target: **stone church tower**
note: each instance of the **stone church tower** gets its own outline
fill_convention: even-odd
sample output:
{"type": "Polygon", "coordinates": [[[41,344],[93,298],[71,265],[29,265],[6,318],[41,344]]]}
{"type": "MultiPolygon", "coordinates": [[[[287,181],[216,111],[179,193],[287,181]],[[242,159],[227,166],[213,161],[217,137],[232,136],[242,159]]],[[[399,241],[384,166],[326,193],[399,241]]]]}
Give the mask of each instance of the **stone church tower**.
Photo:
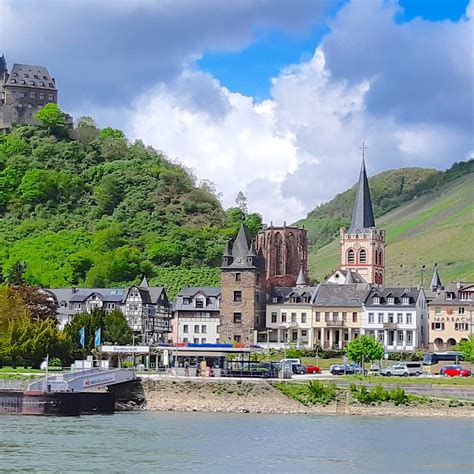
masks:
{"type": "Polygon", "coordinates": [[[253,242],[250,238],[247,228],[243,223],[233,243],[226,246],[222,259],[221,274],[221,322],[219,333],[221,342],[230,341],[241,343],[246,347],[256,342],[256,331],[265,327],[265,309],[266,305],[265,284],[265,272],[263,259],[257,256],[253,242]]]}
{"type": "Polygon", "coordinates": [[[306,280],[308,276],[307,271],[308,237],[305,229],[292,226],[275,227],[271,226],[265,228],[258,233],[257,238],[256,247],[257,253],[263,257],[265,262],[266,279],[268,280],[274,277],[291,277],[292,282],[286,281],[285,286],[294,286],[302,267],[306,280]]]}
{"type": "Polygon", "coordinates": [[[349,229],[343,228],[340,229],[340,268],[343,270],[350,270],[357,273],[367,282],[371,284],[380,285],[384,285],[385,269],[385,230],[376,230],[369,186],[366,172],[364,156],[363,155],[355,201],[352,216],[352,221],[349,229]]]}

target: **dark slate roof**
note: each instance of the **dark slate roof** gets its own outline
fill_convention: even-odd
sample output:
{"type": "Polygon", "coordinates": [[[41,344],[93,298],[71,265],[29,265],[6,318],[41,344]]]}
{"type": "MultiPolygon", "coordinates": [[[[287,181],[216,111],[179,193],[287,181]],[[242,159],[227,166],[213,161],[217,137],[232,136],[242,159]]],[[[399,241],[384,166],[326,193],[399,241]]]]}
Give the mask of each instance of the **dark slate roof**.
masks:
{"type": "Polygon", "coordinates": [[[306,279],[304,274],[303,265],[302,266],[301,264],[300,269],[296,282],[296,285],[299,286],[305,286],[306,284],[306,279]]]}
{"type": "Polygon", "coordinates": [[[140,286],[131,286],[125,290],[123,295],[122,302],[125,302],[131,289],[136,287],[140,293],[143,303],[150,304],[157,304],[159,301],[163,293],[164,299],[162,303],[165,307],[168,303],[168,299],[164,287],[152,286],[151,287],[147,286],[146,287],[140,286]]]}
{"type": "Polygon", "coordinates": [[[211,297],[220,296],[221,292],[221,288],[219,287],[186,287],[182,289],[181,289],[177,296],[183,296],[190,297],[194,296],[198,293],[202,293],[207,296],[211,297]]]}
{"type": "Polygon", "coordinates": [[[272,293],[268,296],[267,300],[268,304],[285,304],[283,303],[296,304],[291,302],[291,298],[294,296],[300,296],[298,297],[309,296],[310,298],[310,302],[300,304],[309,304],[313,298],[317,287],[311,286],[299,286],[295,287],[274,287],[272,293]]]}
{"type": "Polygon", "coordinates": [[[394,305],[397,305],[408,306],[403,304],[403,298],[408,296],[409,300],[409,306],[415,306],[419,296],[421,289],[412,287],[410,288],[397,287],[395,288],[385,288],[373,289],[368,296],[366,300],[366,306],[372,306],[373,304],[373,298],[377,296],[380,298],[380,303],[373,306],[383,306],[386,305],[390,307],[392,305],[388,305],[388,298],[393,296],[394,300],[394,305]]]}
{"type": "Polygon", "coordinates": [[[354,283],[367,284],[366,280],[360,275],[358,273],[351,270],[350,269],[346,270],[338,269],[334,274],[330,276],[337,275],[335,274],[340,273],[344,278],[343,284],[347,284],[354,283]]]}
{"type": "Polygon", "coordinates": [[[312,303],[316,306],[359,306],[363,305],[369,293],[369,291],[365,285],[353,284],[335,284],[326,283],[318,285],[312,303]]]}
{"type": "Polygon", "coordinates": [[[375,223],[373,213],[370,191],[366,171],[364,158],[362,162],[354,207],[353,206],[352,221],[349,230],[350,234],[358,232],[363,233],[368,231],[370,227],[375,227],[375,223]]]}
{"type": "Polygon", "coordinates": [[[29,87],[34,87],[43,88],[51,90],[56,90],[56,85],[48,70],[45,66],[21,64],[15,63],[10,71],[9,78],[6,84],[7,85],[29,87]],[[23,79],[26,84],[20,84],[23,79]],[[29,77],[24,77],[25,73],[29,77]],[[15,80],[15,82],[11,81],[15,80]]]}
{"type": "Polygon", "coordinates": [[[178,294],[176,300],[173,304],[173,311],[219,311],[220,305],[219,301],[221,292],[221,289],[217,287],[185,287],[178,294]],[[206,297],[206,305],[202,308],[195,308],[193,300],[196,295],[201,294],[206,297]],[[189,304],[185,303],[185,298],[189,298],[190,300],[189,304]]]}
{"type": "Polygon", "coordinates": [[[0,58],[0,71],[6,71],[7,69],[7,65],[6,60],[3,54],[2,55],[0,58]]]}
{"type": "Polygon", "coordinates": [[[466,282],[461,282],[459,283],[455,283],[449,284],[429,303],[430,305],[439,304],[451,304],[455,305],[464,304],[472,304],[472,301],[462,300],[459,299],[459,291],[470,289],[470,291],[474,291],[474,283],[466,282]],[[451,294],[450,295],[450,299],[447,298],[447,293],[451,294]]]}
{"type": "Polygon", "coordinates": [[[91,295],[96,294],[105,302],[121,302],[125,290],[115,288],[111,289],[99,288],[59,288],[55,289],[46,289],[49,293],[53,294],[59,304],[62,301],[81,302],[86,301],[91,295]]]}

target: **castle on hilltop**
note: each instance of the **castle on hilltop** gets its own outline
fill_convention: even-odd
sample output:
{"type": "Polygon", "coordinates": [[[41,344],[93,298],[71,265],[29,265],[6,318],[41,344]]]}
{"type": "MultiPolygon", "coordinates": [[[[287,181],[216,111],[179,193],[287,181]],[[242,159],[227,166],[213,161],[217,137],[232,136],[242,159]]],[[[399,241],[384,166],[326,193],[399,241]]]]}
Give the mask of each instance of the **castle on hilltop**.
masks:
{"type": "Polygon", "coordinates": [[[58,92],[55,81],[45,66],[22,64],[15,63],[9,72],[6,61],[3,54],[0,58],[0,131],[5,131],[11,129],[13,125],[35,125],[38,123],[34,117],[37,111],[49,103],[57,103],[58,99],[58,92]]]}

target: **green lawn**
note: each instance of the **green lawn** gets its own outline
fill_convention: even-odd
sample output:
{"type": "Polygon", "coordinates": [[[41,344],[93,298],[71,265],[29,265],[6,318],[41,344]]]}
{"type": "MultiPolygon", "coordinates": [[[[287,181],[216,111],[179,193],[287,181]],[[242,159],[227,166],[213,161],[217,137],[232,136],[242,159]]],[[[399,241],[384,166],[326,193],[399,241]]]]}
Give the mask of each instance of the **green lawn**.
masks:
{"type": "Polygon", "coordinates": [[[347,375],[349,376],[339,376],[336,380],[341,380],[351,382],[363,382],[386,384],[417,384],[440,385],[455,385],[474,386],[474,377],[462,377],[464,378],[456,377],[437,378],[419,377],[394,377],[372,376],[366,376],[366,377],[347,375]]]}
{"type": "Polygon", "coordinates": [[[30,368],[19,367],[15,368],[11,367],[1,367],[0,370],[0,374],[4,373],[11,374],[27,374],[34,373],[43,374],[44,372],[43,370],[30,368]]]}

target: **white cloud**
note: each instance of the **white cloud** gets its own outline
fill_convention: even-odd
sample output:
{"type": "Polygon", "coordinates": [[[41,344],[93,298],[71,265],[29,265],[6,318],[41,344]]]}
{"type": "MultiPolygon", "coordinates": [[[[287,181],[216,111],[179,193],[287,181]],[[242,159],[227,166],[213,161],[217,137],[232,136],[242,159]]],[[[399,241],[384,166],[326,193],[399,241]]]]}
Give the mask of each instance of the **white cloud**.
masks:
{"type": "Polygon", "coordinates": [[[242,189],[247,195],[251,208],[262,213],[267,221],[293,221],[303,216],[317,204],[344,190],[356,180],[360,163],[360,145],[363,139],[370,145],[367,158],[369,173],[402,166],[447,167],[454,161],[468,158],[474,147],[469,128],[469,106],[473,99],[473,90],[465,85],[473,82],[471,50],[463,43],[472,28],[472,21],[431,23],[419,19],[403,24],[395,24],[396,4],[379,2],[353,2],[342,9],[332,23],[332,31],[326,36],[310,61],[289,67],[272,81],[272,99],[256,104],[253,99],[227,90],[209,75],[186,69],[174,83],[161,85],[144,95],[138,103],[130,120],[133,134],[158,147],[195,169],[200,177],[212,179],[223,194],[225,206],[232,205],[237,192],[242,189]]]}

